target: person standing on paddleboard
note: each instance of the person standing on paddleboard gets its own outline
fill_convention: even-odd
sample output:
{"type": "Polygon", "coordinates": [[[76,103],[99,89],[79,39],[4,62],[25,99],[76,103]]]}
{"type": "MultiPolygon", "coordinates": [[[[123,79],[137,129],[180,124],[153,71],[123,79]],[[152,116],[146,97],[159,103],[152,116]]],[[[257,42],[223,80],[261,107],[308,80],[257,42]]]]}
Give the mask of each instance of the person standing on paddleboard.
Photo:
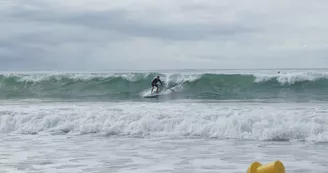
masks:
{"type": "Polygon", "coordinates": [[[157,89],[156,88],[156,93],[158,93],[158,84],[156,83],[160,82],[162,87],[162,81],[161,81],[159,76],[156,76],[158,77],[154,79],[151,84],[152,86],[151,94],[152,92],[153,94],[153,90],[155,86],[157,89]]]}

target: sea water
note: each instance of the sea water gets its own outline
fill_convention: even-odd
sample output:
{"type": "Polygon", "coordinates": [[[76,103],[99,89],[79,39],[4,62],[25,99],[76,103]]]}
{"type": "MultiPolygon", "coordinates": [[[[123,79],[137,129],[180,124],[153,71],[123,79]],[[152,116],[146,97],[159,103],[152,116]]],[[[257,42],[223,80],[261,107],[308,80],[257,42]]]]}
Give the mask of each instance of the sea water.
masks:
{"type": "Polygon", "coordinates": [[[0,172],[98,172],[131,172],[150,173],[154,172],[173,173],[185,173],[218,172],[229,173],[246,172],[249,165],[253,162],[269,163],[279,159],[284,164],[287,172],[326,173],[328,166],[328,88],[328,73],[324,70],[280,70],[280,72],[268,70],[230,70],[192,71],[132,72],[96,72],[92,73],[44,72],[3,72],[0,78],[0,172]],[[157,75],[161,76],[165,86],[172,90],[163,90],[165,96],[151,99],[142,97],[149,93],[151,80],[157,75]]]}

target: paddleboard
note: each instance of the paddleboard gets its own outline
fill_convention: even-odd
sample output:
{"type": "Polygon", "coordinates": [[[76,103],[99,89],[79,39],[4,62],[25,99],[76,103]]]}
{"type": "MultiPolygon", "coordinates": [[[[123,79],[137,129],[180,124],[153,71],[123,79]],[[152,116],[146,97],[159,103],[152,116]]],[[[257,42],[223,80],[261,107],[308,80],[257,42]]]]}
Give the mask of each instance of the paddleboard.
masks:
{"type": "Polygon", "coordinates": [[[160,96],[160,94],[150,94],[152,95],[147,95],[143,97],[145,98],[155,98],[160,96]]]}

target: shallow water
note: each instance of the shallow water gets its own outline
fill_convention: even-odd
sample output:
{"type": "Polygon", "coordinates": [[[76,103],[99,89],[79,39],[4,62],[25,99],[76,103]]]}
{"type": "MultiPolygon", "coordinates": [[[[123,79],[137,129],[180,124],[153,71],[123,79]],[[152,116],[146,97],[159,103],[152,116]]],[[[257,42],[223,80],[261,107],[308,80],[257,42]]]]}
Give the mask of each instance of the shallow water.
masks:
{"type": "Polygon", "coordinates": [[[1,172],[31,172],[35,173],[40,172],[74,172],[78,173],[86,172],[103,173],[107,172],[138,173],[151,173],[155,172],[172,173],[179,173],[220,172],[235,173],[246,172],[248,167],[252,162],[257,161],[264,163],[268,163],[277,160],[281,160],[284,164],[288,173],[312,172],[315,173],[326,172],[328,160],[327,158],[328,148],[326,143],[310,143],[306,142],[298,143],[288,142],[250,141],[202,139],[143,138],[121,137],[112,137],[97,135],[15,135],[7,134],[1,136],[0,151],[0,164],[1,172]]]}

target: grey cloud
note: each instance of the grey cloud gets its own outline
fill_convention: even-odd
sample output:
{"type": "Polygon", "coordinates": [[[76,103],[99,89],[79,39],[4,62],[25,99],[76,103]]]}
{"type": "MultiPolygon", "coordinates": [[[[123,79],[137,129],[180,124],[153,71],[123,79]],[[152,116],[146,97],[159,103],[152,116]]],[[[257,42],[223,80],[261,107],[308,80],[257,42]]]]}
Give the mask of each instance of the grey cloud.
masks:
{"type": "Polygon", "coordinates": [[[95,43],[93,44],[100,43],[104,43],[110,41],[115,41],[119,40],[121,41],[125,39],[125,37],[114,34],[115,33],[111,34],[100,31],[95,32],[95,30],[91,30],[79,28],[74,29],[76,30],[62,29],[60,29],[51,31],[47,31],[31,33],[22,35],[15,38],[15,41],[33,43],[45,45],[54,46],[59,45],[65,43],[65,44],[70,43],[89,43],[87,44],[95,43]]]}
{"type": "Polygon", "coordinates": [[[31,47],[21,46],[17,44],[13,45],[7,46],[6,47],[2,47],[2,49],[0,49],[0,63],[1,61],[0,69],[6,69],[4,70],[15,69],[20,69],[39,68],[37,69],[47,68],[51,67],[51,64],[47,64],[45,61],[44,57],[46,56],[47,52],[39,48],[35,47],[31,47]]]}
{"type": "MultiPolygon", "coordinates": [[[[177,12],[161,6],[154,2],[150,7],[140,2],[142,15],[138,16],[134,15],[132,7],[128,5],[123,7],[92,10],[71,5],[65,9],[65,3],[62,3],[63,9],[56,6],[55,2],[65,2],[61,0],[46,1],[38,0],[12,0],[15,5],[0,8],[0,69],[7,69],[85,69],[124,69],[167,68],[255,68],[282,66],[302,67],[307,65],[313,67],[321,67],[328,63],[328,48],[322,46],[327,40],[326,29],[328,25],[320,21],[320,16],[327,16],[326,11],[322,9],[318,14],[315,7],[323,4],[314,5],[310,8],[304,7],[298,11],[296,7],[291,7],[292,3],[286,3],[282,0],[269,3],[258,0],[253,0],[237,7],[232,1],[203,1],[198,4],[192,4],[188,1],[168,1],[169,5],[176,7],[177,12]],[[166,20],[160,20],[155,10],[162,10],[161,14],[166,20]],[[318,20],[312,20],[307,15],[309,13],[318,20]],[[183,18],[177,19],[173,16],[183,14],[183,18]],[[303,43],[309,44],[309,48],[302,48],[303,43]],[[209,16],[208,20],[203,20],[202,16],[209,16]],[[308,10],[305,15],[301,10],[308,10]],[[157,8],[152,8],[154,4],[157,8]]],[[[93,2],[103,4],[98,1],[93,2]]]]}
{"type": "Polygon", "coordinates": [[[161,24],[157,24],[145,23],[141,21],[136,21],[130,20],[125,16],[124,12],[119,12],[107,11],[105,12],[92,13],[88,13],[81,15],[75,16],[68,19],[68,22],[102,28],[105,29],[109,29],[124,33],[131,36],[146,37],[152,37],[164,39],[183,40],[205,39],[215,35],[232,35],[248,31],[247,29],[240,26],[219,26],[199,24],[189,24],[179,25],[167,24],[163,25],[161,24]]]}
{"type": "Polygon", "coordinates": [[[133,37],[148,37],[164,39],[181,40],[196,40],[212,38],[213,36],[230,37],[240,34],[257,31],[253,28],[249,28],[242,26],[242,24],[217,25],[213,24],[169,24],[171,23],[162,24],[155,22],[144,22],[141,20],[134,20],[128,17],[128,12],[121,10],[92,11],[80,12],[72,12],[37,10],[32,11],[19,9],[21,10],[14,10],[10,15],[11,17],[25,19],[33,21],[54,22],[65,25],[78,25],[90,28],[112,31],[133,37]]]}

